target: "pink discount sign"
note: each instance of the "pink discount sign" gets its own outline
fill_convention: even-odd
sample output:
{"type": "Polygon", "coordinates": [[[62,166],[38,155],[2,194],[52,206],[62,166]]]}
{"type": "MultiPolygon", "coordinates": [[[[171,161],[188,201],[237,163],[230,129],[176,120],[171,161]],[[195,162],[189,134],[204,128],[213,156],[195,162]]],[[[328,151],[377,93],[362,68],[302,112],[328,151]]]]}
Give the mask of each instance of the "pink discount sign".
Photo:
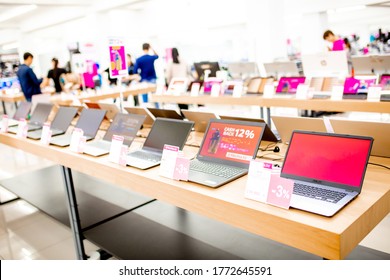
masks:
{"type": "Polygon", "coordinates": [[[125,47],[122,45],[111,45],[113,46],[109,46],[110,58],[110,75],[111,77],[115,77],[127,75],[127,67],[126,58],[125,47]]]}

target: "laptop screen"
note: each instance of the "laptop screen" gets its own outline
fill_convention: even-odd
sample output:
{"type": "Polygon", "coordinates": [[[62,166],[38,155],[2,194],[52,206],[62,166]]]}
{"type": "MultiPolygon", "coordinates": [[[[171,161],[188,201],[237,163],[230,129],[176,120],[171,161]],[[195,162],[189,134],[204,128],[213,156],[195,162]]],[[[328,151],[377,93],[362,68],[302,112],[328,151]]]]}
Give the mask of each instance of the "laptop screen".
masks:
{"type": "Polygon", "coordinates": [[[305,81],[305,77],[281,77],[279,81],[278,85],[276,89],[276,93],[296,93],[297,89],[299,84],[303,84],[305,81]]]}
{"type": "Polygon", "coordinates": [[[84,109],[81,114],[79,119],[75,127],[79,128],[83,130],[85,136],[95,137],[100,126],[106,113],[106,111],[105,110],[93,109],[84,109]]]}
{"type": "Polygon", "coordinates": [[[344,93],[346,94],[350,94],[367,93],[368,91],[368,87],[373,86],[376,84],[376,78],[368,79],[358,79],[351,77],[345,79],[344,88],[344,93]]]}
{"type": "Polygon", "coordinates": [[[76,114],[78,109],[73,107],[60,107],[51,125],[52,128],[57,129],[62,131],[66,131],[76,114]]]}
{"type": "Polygon", "coordinates": [[[209,126],[203,140],[198,157],[203,158],[215,159],[218,161],[227,161],[248,164],[254,157],[257,153],[258,147],[264,130],[265,124],[263,123],[257,123],[234,121],[229,120],[221,121],[211,120],[209,126]]]}
{"type": "Polygon", "coordinates": [[[361,187],[364,177],[366,167],[370,154],[372,143],[372,138],[368,137],[352,136],[336,134],[305,132],[301,131],[294,131],[292,135],[280,176],[289,178],[296,179],[334,186],[343,186],[357,188],[361,187]]]}
{"type": "Polygon", "coordinates": [[[31,108],[32,104],[29,102],[21,102],[13,117],[13,119],[17,120],[22,119],[20,118],[26,119],[31,108]]]}
{"type": "Polygon", "coordinates": [[[53,107],[53,105],[52,104],[42,103],[38,103],[36,106],[34,111],[31,116],[30,122],[32,123],[43,124],[48,118],[53,107]]]}
{"type": "Polygon", "coordinates": [[[390,90],[390,75],[384,75],[386,74],[382,75],[380,81],[380,85],[382,88],[382,90],[390,90]]]}
{"type": "Polygon", "coordinates": [[[146,116],[142,115],[126,114],[118,113],[115,117],[113,121],[107,131],[103,139],[103,140],[107,141],[111,141],[113,135],[120,135],[124,137],[124,144],[129,146],[135,138],[138,131],[143,123],[146,116]]]}

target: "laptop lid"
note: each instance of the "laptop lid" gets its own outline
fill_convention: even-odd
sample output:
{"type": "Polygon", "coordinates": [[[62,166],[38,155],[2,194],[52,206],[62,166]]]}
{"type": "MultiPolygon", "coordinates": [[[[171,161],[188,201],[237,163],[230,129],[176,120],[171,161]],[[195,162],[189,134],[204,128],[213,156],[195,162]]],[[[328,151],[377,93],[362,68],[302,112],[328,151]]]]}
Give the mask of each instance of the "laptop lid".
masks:
{"type": "Polygon", "coordinates": [[[133,114],[144,115],[146,116],[146,118],[143,125],[145,126],[149,126],[149,127],[153,125],[154,121],[154,120],[146,110],[145,108],[141,107],[125,107],[124,109],[129,113],[133,114]]]}
{"type": "Polygon", "coordinates": [[[289,93],[293,94],[296,93],[297,89],[299,84],[303,84],[305,81],[305,77],[281,77],[278,83],[278,85],[276,89],[276,93],[289,93]]]}
{"type": "Polygon", "coordinates": [[[382,88],[382,90],[390,90],[390,74],[384,74],[382,75],[381,75],[379,84],[382,88]]]}
{"type": "Polygon", "coordinates": [[[342,119],[330,119],[331,125],[335,133],[339,133],[355,135],[370,136],[374,138],[375,140],[372,148],[371,155],[376,156],[386,157],[390,157],[390,137],[388,137],[390,134],[390,123],[365,121],[357,121],[342,119]]]}
{"type": "Polygon", "coordinates": [[[377,78],[375,77],[365,77],[360,78],[356,77],[349,77],[345,79],[344,86],[344,94],[367,94],[368,92],[368,87],[373,86],[375,86],[377,78]]]}
{"type": "Polygon", "coordinates": [[[146,117],[147,116],[141,115],[129,114],[117,113],[113,121],[105,134],[103,140],[111,142],[113,135],[119,135],[124,137],[124,145],[130,146],[135,137],[137,133],[141,127],[146,117]]]}
{"type": "Polygon", "coordinates": [[[93,138],[95,137],[103,120],[106,113],[106,111],[105,110],[95,109],[84,109],[81,114],[77,123],[75,127],[83,130],[85,136],[89,136],[93,138]]]}
{"type": "Polygon", "coordinates": [[[52,104],[44,103],[37,103],[37,104],[34,111],[33,112],[30,119],[30,123],[35,124],[43,124],[48,118],[53,107],[53,105],[52,104]]]}
{"type": "Polygon", "coordinates": [[[51,127],[58,130],[65,131],[66,131],[75,116],[76,116],[78,109],[73,107],[60,107],[54,119],[51,124],[51,127]]]}
{"type": "Polygon", "coordinates": [[[143,149],[161,153],[163,150],[165,144],[177,146],[181,149],[183,148],[192,129],[194,122],[190,121],[177,120],[164,118],[157,118],[155,121],[143,146],[143,149]]]}
{"type": "Polygon", "coordinates": [[[373,139],[370,137],[328,133],[322,133],[302,131],[294,131],[292,135],[281,171],[281,177],[304,181],[317,184],[339,188],[360,193],[364,178],[371,150],[373,139]]]}
{"type": "Polygon", "coordinates": [[[146,108],[146,110],[150,112],[154,118],[168,118],[172,119],[183,120],[183,116],[182,116],[174,110],[168,109],[147,108],[146,108]]]}
{"type": "Polygon", "coordinates": [[[32,106],[32,103],[30,102],[24,101],[20,103],[18,108],[15,113],[13,117],[13,119],[18,120],[22,118],[25,119],[27,118],[28,114],[29,113],[32,106]]]}
{"type": "Polygon", "coordinates": [[[265,127],[265,123],[245,122],[241,121],[229,120],[212,119],[209,123],[196,159],[209,161],[217,163],[225,164],[243,168],[248,168],[250,161],[256,156],[265,127]]]}
{"type": "Polygon", "coordinates": [[[181,111],[185,117],[186,118],[190,121],[192,121],[195,123],[194,127],[195,131],[200,132],[205,132],[206,129],[211,118],[212,119],[217,118],[219,117],[215,114],[211,112],[189,111],[191,110],[181,110],[181,111]]]}
{"type": "Polygon", "coordinates": [[[117,105],[115,104],[103,103],[99,103],[100,109],[106,110],[106,118],[110,120],[110,121],[114,119],[115,117],[120,111],[117,105]]]}

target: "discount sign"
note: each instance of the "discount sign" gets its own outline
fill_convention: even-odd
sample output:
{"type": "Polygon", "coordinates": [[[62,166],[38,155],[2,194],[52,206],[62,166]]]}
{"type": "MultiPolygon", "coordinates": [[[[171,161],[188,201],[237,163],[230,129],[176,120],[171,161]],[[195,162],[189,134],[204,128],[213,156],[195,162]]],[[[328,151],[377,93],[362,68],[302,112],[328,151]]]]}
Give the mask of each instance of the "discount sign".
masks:
{"type": "Polygon", "coordinates": [[[233,136],[241,138],[246,138],[253,139],[255,135],[254,131],[253,130],[243,129],[239,129],[228,127],[227,127],[224,129],[223,136],[233,136]]]}

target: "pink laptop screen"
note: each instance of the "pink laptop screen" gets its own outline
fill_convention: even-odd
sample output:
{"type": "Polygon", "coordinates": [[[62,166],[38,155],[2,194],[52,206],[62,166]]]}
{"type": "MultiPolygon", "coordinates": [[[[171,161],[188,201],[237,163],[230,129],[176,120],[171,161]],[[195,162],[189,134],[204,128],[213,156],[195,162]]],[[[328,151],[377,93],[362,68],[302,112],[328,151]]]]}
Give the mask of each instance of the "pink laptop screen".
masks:
{"type": "Polygon", "coordinates": [[[390,75],[382,75],[381,78],[380,83],[381,88],[382,86],[382,90],[390,90],[390,75]]]}
{"type": "Polygon", "coordinates": [[[350,187],[360,187],[364,177],[367,161],[370,153],[372,140],[369,138],[356,138],[344,136],[327,134],[315,134],[298,132],[294,132],[288,148],[288,151],[282,169],[282,173],[290,177],[324,181],[332,183],[346,185],[350,187]]]}
{"type": "Polygon", "coordinates": [[[368,87],[373,86],[374,86],[376,82],[376,78],[370,79],[358,79],[351,77],[345,79],[344,86],[344,93],[348,94],[367,93],[368,91],[368,87]]]}
{"type": "Polygon", "coordinates": [[[259,126],[249,126],[238,124],[226,123],[210,122],[208,130],[203,142],[200,153],[201,156],[224,160],[226,160],[248,164],[257,151],[263,128],[259,126]]]}
{"type": "Polygon", "coordinates": [[[277,93],[296,93],[298,85],[301,84],[303,84],[305,81],[305,77],[281,77],[280,79],[277,87],[276,90],[277,93]]]}

